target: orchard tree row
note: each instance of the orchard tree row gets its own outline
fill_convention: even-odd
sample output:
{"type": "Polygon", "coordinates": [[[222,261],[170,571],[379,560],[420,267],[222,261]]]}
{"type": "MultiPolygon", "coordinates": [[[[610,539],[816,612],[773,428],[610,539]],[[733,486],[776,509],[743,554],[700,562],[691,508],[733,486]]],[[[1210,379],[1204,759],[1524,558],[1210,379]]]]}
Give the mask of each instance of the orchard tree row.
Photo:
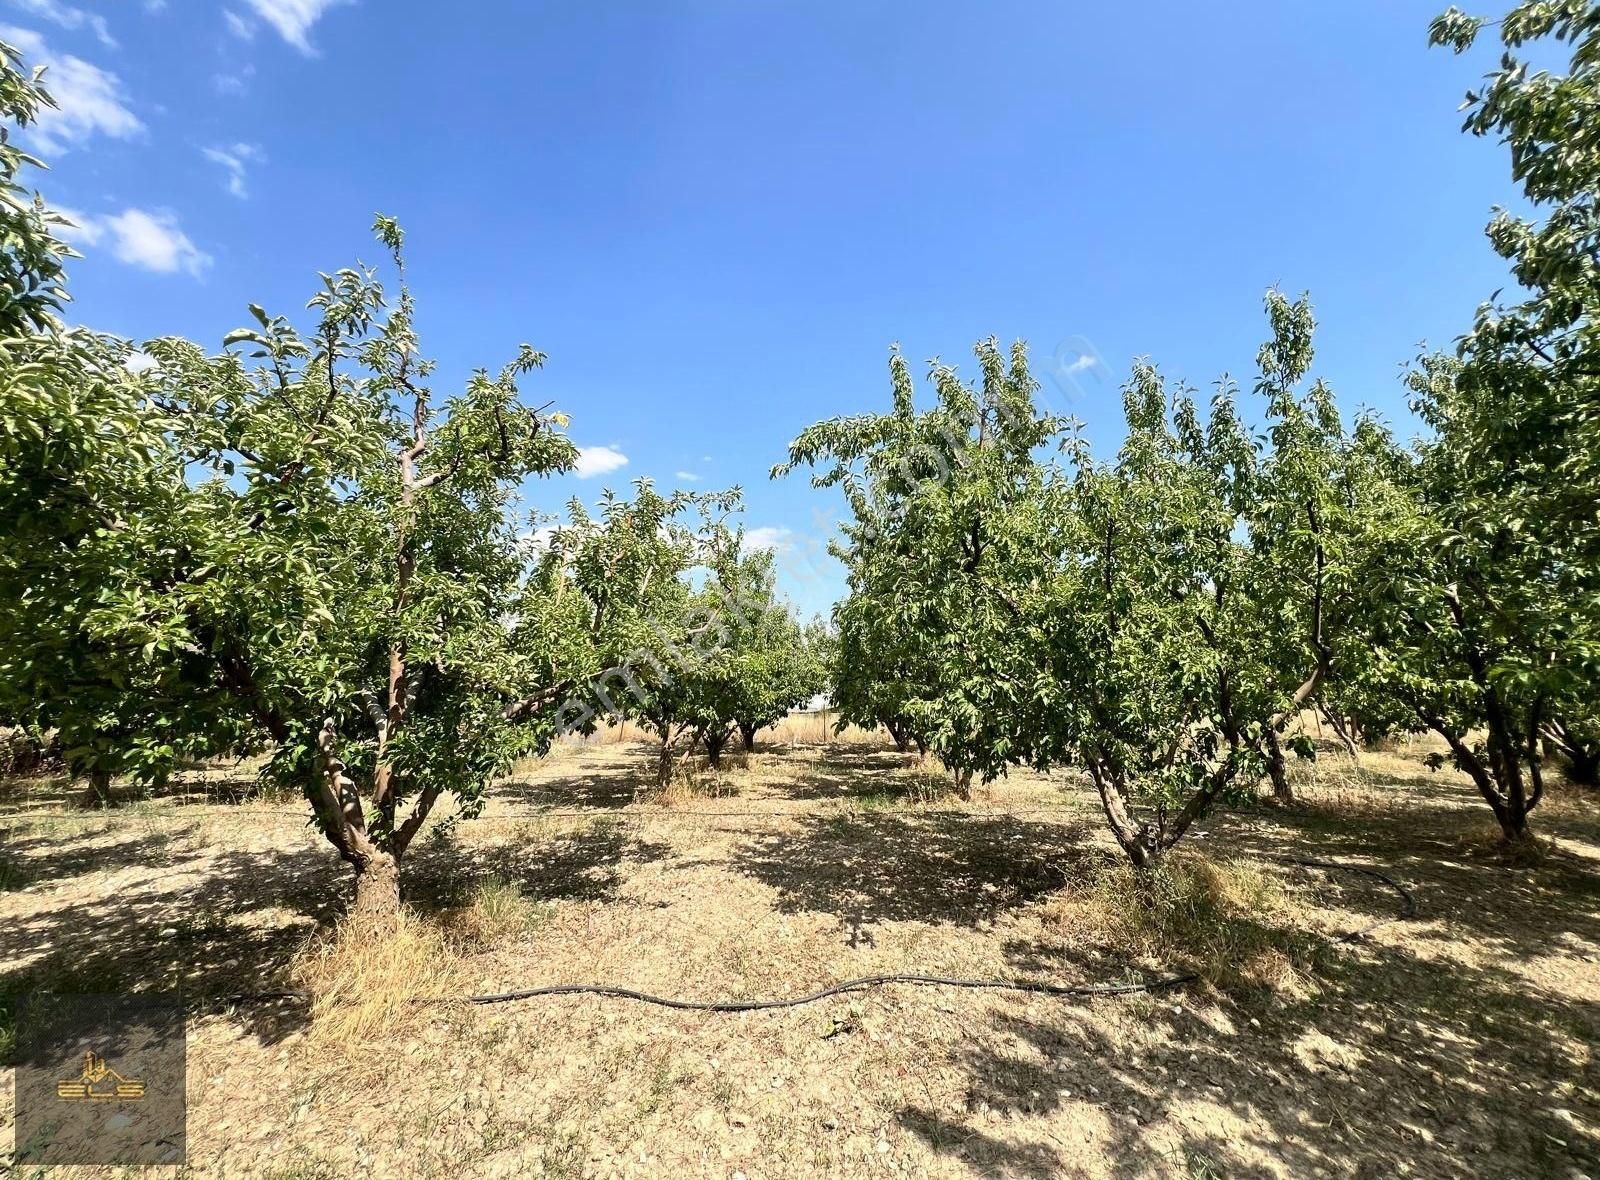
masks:
{"type": "MultiPolygon", "coordinates": [[[[1023,346],[980,342],[976,384],[935,363],[932,406],[918,410],[906,360],[892,355],[890,412],[825,421],[801,433],[774,474],[810,466],[816,486],[842,488],[852,516],[841,548],[851,592],[838,609],[837,704],[845,721],[881,726],[938,754],[963,792],[1014,767],[1081,766],[1098,791],[1111,832],[1136,866],[1155,864],[1207,810],[1270,779],[1280,797],[1290,794],[1285,752],[1313,752],[1294,724],[1305,709],[1323,709],[1342,734],[1433,731],[1478,789],[1509,840],[1522,839],[1543,794],[1548,751],[1576,778],[1594,785],[1600,759],[1600,373],[1600,118],[1600,5],[1524,3],[1497,25],[1508,52],[1484,86],[1468,95],[1466,129],[1505,141],[1525,198],[1542,220],[1497,214],[1487,235],[1515,272],[1517,299],[1485,304],[1454,354],[1421,356],[1408,376],[1412,406],[1428,434],[1406,447],[1375,417],[1342,415],[1331,388],[1312,377],[1313,318],[1309,301],[1267,293],[1268,330],[1248,399],[1224,379],[1207,400],[1141,360],[1122,393],[1127,437],[1113,458],[1094,457],[1073,423],[1041,411],[1023,346]],[[1568,74],[1532,73],[1514,51],[1542,37],[1568,49],[1568,74]]],[[[1467,50],[1483,23],[1452,9],[1433,24],[1432,41],[1467,50]]]]}
{"type": "MultiPolygon", "coordinates": [[[[1139,362],[1124,392],[1127,438],[1114,456],[1094,456],[1072,423],[1042,411],[1023,347],[980,343],[976,383],[935,365],[932,405],[919,410],[909,365],[892,357],[890,412],[821,423],[794,440],[787,463],[844,492],[852,515],[840,546],[851,588],[830,630],[800,627],[775,597],[772,558],[744,545],[736,493],[662,495],[646,483],[554,524],[519,510],[521,489],[574,463],[564,415],[522,393],[544,357],[527,346],[443,392],[419,347],[399,225],[379,217],[386,272],[358,266],[322,276],[301,324],[257,306],[216,353],[174,336],[134,344],[66,323],[63,224],[26,183],[33,162],[12,140],[51,99],[14,50],[0,47],[0,320],[0,721],[57,730],[70,767],[93,781],[159,782],[186,758],[258,752],[266,777],[304,792],[314,824],[355,873],[358,910],[394,912],[405,851],[445,795],[471,816],[493,777],[563,733],[631,716],[660,737],[659,781],[692,746],[714,761],[830,681],[841,715],[939,755],[963,791],[1014,766],[1078,766],[1093,781],[1116,839],[1138,865],[1155,864],[1207,810],[1268,780],[1287,794],[1286,759],[1309,752],[1296,718],[1318,707],[1349,733],[1437,732],[1511,838],[1521,838],[1542,795],[1549,751],[1579,778],[1600,767],[1596,648],[1600,595],[1600,349],[1594,319],[1600,277],[1599,4],[1538,0],[1495,23],[1507,56],[1467,104],[1467,129],[1506,142],[1532,218],[1498,214],[1488,235],[1514,271],[1512,296],[1485,305],[1454,353],[1421,357],[1408,380],[1425,438],[1406,445],[1372,417],[1347,418],[1313,371],[1310,303],[1269,293],[1267,336],[1248,392],[1223,382],[1209,399],[1139,362]],[[1533,73],[1516,55],[1538,39],[1570,54],[1566,74],[1533,73]]],[[[1483,34],[1479,22],[1453,10],[1434,23],[1433,40],[1465,51],[1483,34]]]]}
{"type": "MultiPolygon", "coordinates": [[[[519,386],[545,359],[527,345],[444,396],[418,347],[399,225],[381,216],[375,228],[399,285],[393,298],[367,266],[321,275],[305,331],[258,306],[215,354],[176,336],[132,344],[64,323],[64,225],[20,180],[34,162],[8,140],[0,144],[0,392],[0,718],[58,734],[69,768],[103,787],[114,777],[159,784],[182,760],[222,754],[264,753],[263,777],[304,792],[316,827],[355,872],[357,909],[385,913],[398,906],[401,857],[445,794],[466,817],[482,809],[485,786],[520,756],[544,751],[559,731],[588,731],[604,720],[635,716],[661,733],[663,781],[678,749],[697,739],[716,762],[734,729],[751,745],[756,732],[820,689],[818,649],[775,598],[771,554],[743,552],[742,532],[727,523],[739,493],[663,496],[641,481],[631,502],[607,496],[596,519],[575,501],[564,524],[537,530],[514,511],[520,483],[570,469],[576,454],[562,414],[528,404],[519,386]]],[[[12,124],[25,128],[51,98],[10,47],[0,48],[0,103],[12,124]]]]}

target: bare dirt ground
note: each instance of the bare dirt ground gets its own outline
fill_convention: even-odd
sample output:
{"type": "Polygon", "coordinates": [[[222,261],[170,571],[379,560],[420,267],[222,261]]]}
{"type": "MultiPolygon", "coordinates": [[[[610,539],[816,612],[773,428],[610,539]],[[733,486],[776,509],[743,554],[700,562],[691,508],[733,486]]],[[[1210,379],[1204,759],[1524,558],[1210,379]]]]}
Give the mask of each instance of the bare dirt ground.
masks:
{"type": "MultiPolygon", "coordinates": [[[[1208,952],[1118,929],[1111,858],[1093,796],[1073,775],[1010,777],[959,804],[905,757],[872,742],[804,743],[796,733],[668,803],[632,801],[654,758],[647,745],[613,740],[565,750],[496,786],[485,816],[420,841],[407,863],[409,901],[446,950],[414,971],[423,995],[443,981],[478,992],[599,980],[683,998],[764,997],[806,992],[849,977],[900,971],[1090,983],[1148,978],[1198,965],[1208,982],[1160,993],[1092,1000],[901,985],[791,1009],[738,1015],[680,1012],[589,995],[495,1005],[405,1004],[389,1030],[361,1038],[303,1000],[235,1004],[218,996],[296,986],[296,956],[340,914],[348,879],[296,804],[242,797],[238,777],[213,767],[164,794],[104,812],[82,810],[60,782],[25,780],[0,793],[0,992],[182,989],[190,997],[188,1173],[197,1176],[775,1176],[1600,1177],[1600,806],[1563,791],[1535,816],[1551,847],[1537,866],[1509,865],[1490,848],[1488,812],[1457,776],[1426,772],[1419,753],[1323,758],[1300,771],[1301,804],[1218,815],[1194,843],[1205,864],[1248,866],[1267,856],[1326,858],[1384,868],[1413,889],[1419,913],[1345,945],[1332,938],[1396,913],[1396,896],[1374,880],[1267,862],[1255,905],[1227,911],[1226,938],[1208,952]]],[[[0,1154],[11,1148],[9,1072],[0,1154]]]]}

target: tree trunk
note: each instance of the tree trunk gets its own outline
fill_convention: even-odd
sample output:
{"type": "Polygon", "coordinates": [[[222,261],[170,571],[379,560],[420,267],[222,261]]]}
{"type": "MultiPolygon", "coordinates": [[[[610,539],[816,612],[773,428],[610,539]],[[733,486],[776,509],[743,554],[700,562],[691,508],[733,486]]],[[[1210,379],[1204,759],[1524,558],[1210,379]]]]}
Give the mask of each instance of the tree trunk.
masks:
{"type": "Polygon", "coordinates": [[[1359,748],[1350,731],[1333,711],[1324,709],[1323,712],[1339,739],[1353,759],[1359,759],[1359,748]]]}
{"type": "Polygon", "coordinates": [[[909,748],[909,737],[903,726],[893,721],[885,722],[885,727],[890,734],[897,752],[906,753],[909,748]]]}
{"type": "Polygon", "coordinates": [[[1516,844],[1529,836],[1528,817],[1542,796],[1542,781],[1538,775],[1537,750],[1529,763],[1534,775],[1534,789],[1531,794],[1525,789],[1522,764],[1507,749],[1507,736],[1497,714],[1491,714],[1489,725],[1489,757],[1487,763],[1466,743],[1463,737],[1437,718],[1424,714],[1424,721],[1449,744],[1457,767],[1471,778],[1494,815],[1508,844],[1516,844]]]}
{"type": "Polygon", "coordinates": [[[926,757],[928,751],[926,739],[919,735],[914,735],[913,740],[917,746],[919,757],[926,757]]]}
{"type": "Polygon", "coordinates": [[[1273,787],[1274,798],[1279,802],[1285,804],[1292,804],[1296,802],[1295,794],[1287,776],[1285,755],[1276,730],[1270,726],[1266,730],[1265,737],[1267,770],[1273,787]]]}
{"type": "Polygon", "coordinates": [[[710,766],[714,769],[721,769],[721,755],[730,735],[726,729],[719,732],[708,731],[703,738],[710,766]]]}
{"type": "Polygon", "coordinates": [[[954,781],[956,789],[963,801],[970,801],[972,797],[971,785],[974,771],[970,768],[961,768],[954,771],[954,781]]]}
{"type": "Polygon", "coordinates": [[[400,908],[400,866],[397,857],[383,852],[378,852],[371,855],[365,862],[356,866],[355,894],[351,915],[356,918],[391,923],[398,915],[400,908]]]}
{"type": "Polygon", "coordinates": [[[98,768],[91,771],[88,776],[89,786],[86,798],[88,803],[94,806],[107,807],[111,805],[111,776],[109,772],[98,768]]]}
{"type": "Polygon", "coordinates": [[[1142,872],[1157,867],[1163,851],[1148,824],[1136,825],[1127,808],[1126,800],[1121,790],[1111,779],[1111,772],[1092,760],[1086,763],[1101,800],[1103,810],[1114,837],[1135,868],[1142,872]]]}
{"type": "Polygon", "coordinates": [[[1592,787],[1600,786],[1600,742],[1589,741],[1564,725],[1559,723],[1552,726],[1554,738],[1546,738],[1545,745],[1547,754],[1553,751],[1558,756],[1568,778],[1576,784],[1592,787]]]}
{"type": "Polygon", "coordinates": [[[674,751],[670,741],[663,740],[658,756],[657,779],[657,785],[662,788],[667,787],[671,781],[674,765],[674,751]]]}
{"type": "Polygon", "coordinates": [[[1600,786],[1600,748],[1569,748],[1564,753],[1567,775],[1575,783],[1590,787],[1600,786]]]}
{"type": "Polygon", "coordinates": [[[754,751],[754,740],[759,727],[755,722],[739,721],[738,726],[744,749],[748,753],[754,751]]]}

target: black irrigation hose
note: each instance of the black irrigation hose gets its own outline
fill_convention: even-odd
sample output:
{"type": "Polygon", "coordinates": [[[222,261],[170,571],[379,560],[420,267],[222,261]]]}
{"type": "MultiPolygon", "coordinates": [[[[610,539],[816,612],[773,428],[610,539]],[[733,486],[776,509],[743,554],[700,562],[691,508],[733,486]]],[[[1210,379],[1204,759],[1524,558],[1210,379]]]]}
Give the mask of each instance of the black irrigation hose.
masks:
{"type": "MultiPolygon", "coordinates": [[[[476,1005],[491,1005],[549,996],[581,994],[625,999],[676,1010],[733,1013],[789,1008],[815,1003],[828,997],[885,985],[899,984],[1013,991],[1067,997],[1099,997],[1158,992],[1198,981],[1198,973],[1190,972],[1142,982],[1069,985],[1027,980],[979,979],[904,973],[885,974],[851,979],[799,997],[759,1000],[725,1000],[703,1001],[665,997],[616,985],[579,983],[561,984],[462,997],[464,1002],[476,1005]]],[[[1402,903],[1399,913],[1338,936],[1334,943],[1350,943],[1389,923],[1414,917],[1418,909],[1413,895],[1407,887],[1384,872],[1362,866],[1302,858],[1270,857],[1279,863],[1330,871],[1346,871],[1375,879],[1396,893],[1402,903]]],[[[273,1000],[310,998],[301,992],[247,993],[219,998],[226,1000],[273,1000]]]]}
{"type": "Polygon", "coordinates": [[[1145,982],[1091,985],[1060,985],[1028,980],[974,979],[916,974],[886,974],[849,980],[803,996],[779,999],[740,1001],[697,1001],[663,997],[619,986],[598,984],[565,984],[466,997],[466,1002],[478,1005],[496,1004],[550,995],[589,994],[630,999],[672,1009],[728,1013],[787,1008],[810,1004],[831,996],[889,984],[912,984],[974,989],[995,989],[1081,997],[1117,995],[1162,990],[1195,981],[1199,976],[1191,973],[1145,982]]]}

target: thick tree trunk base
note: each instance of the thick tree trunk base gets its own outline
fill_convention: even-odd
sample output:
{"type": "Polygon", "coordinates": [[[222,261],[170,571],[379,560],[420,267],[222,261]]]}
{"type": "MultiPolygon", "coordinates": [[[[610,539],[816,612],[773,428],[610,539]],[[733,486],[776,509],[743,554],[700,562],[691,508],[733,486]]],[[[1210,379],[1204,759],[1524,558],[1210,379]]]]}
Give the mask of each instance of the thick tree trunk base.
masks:
{"type": "Polygon", "coordinates": [[[895,724],[886,724],[885,727],[890,735],[897,752],[903,754],[909,751],[910,744],[910,737],[903,728],[895,724]]]}
{"type": "Polygon", "coordinates": [[[755,737],[758,727],[752,724],[740,723],[739,728],[744,750],[748,753],[754,751],[755,737]]]}
{"type": "Polygon", "coordinates": [[[656,780],[658,788],[665,789],[671,782],[675,765],[674,751],[671,746],[664,742],[659,752],[658,758],[656,780]]]}
{"type": "Polygon", "coordinates": [[[103,808],[111,806],[112,802],[111,776],[105,771],[93,771],[88,777],[88,785],[84,798],[86,806],[103,808]]]}
{"type": "Polygon", "coordinates": [[[1580,753],[1569,750],[1562,751],[1561,763],[1566,776],[1572,783],[1591,788],[1600,787],[1600,753],[1580,753]]]}
{"type": "Polygon", "coordinates": [[[397,919],[400,911],[400,866],[395,857],[380,852],[357,871],[353,904],[350,912],[352,917],[360,920],[381,923],[391,923],[397,919]]]}
{"type": "Polygon", "coordinates": [[[1267,737],[1267,770],[1273,789],[1274,800],[1284,805],[1292,805],[1298,802],[1287,774],[1286,761],[1281,744],[1276,734],[1268,730],[1267,737]]]}

